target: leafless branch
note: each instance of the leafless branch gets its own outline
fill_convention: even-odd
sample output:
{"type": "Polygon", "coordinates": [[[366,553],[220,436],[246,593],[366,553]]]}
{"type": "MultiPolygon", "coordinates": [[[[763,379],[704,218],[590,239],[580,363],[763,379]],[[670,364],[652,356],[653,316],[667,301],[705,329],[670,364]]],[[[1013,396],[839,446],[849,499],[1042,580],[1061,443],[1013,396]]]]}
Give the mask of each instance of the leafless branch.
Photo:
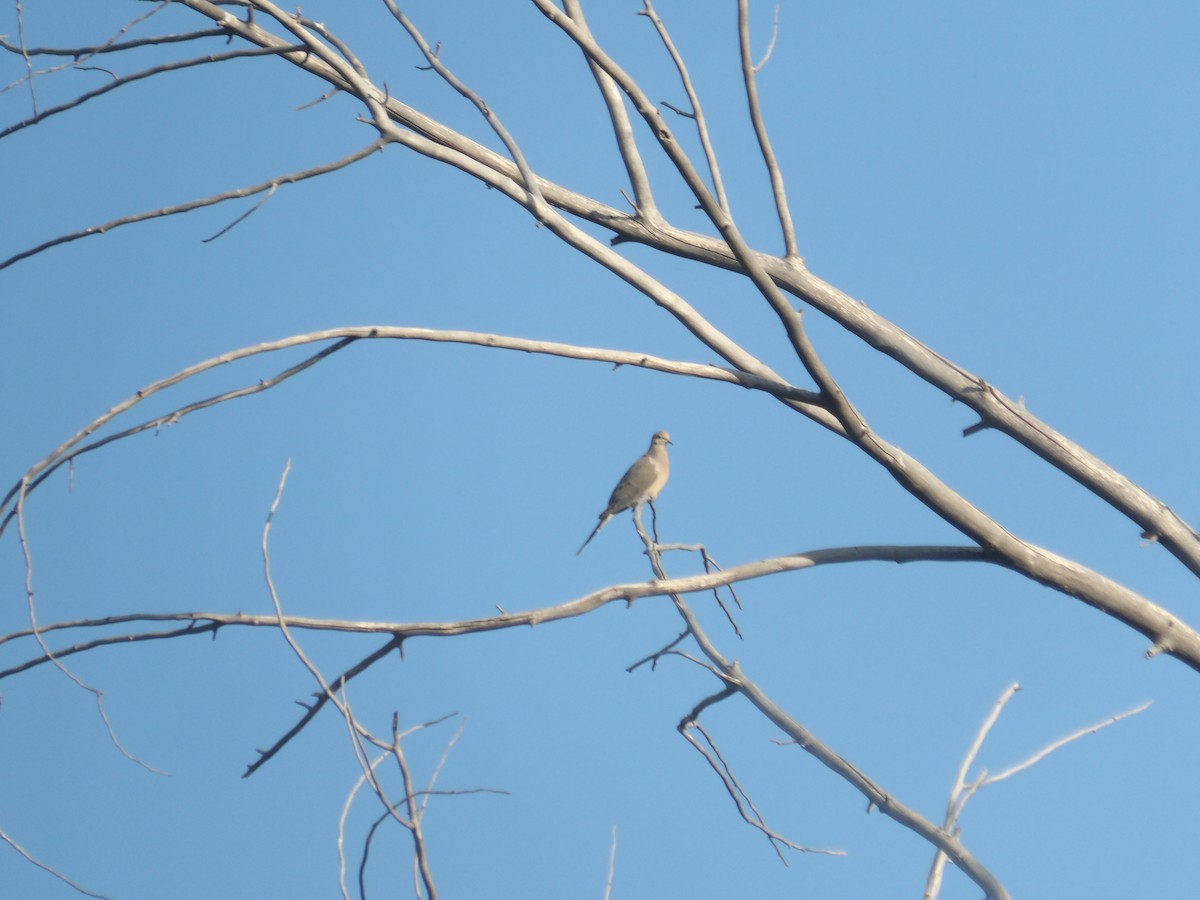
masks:
{"type": "MultiPolygon", "coordinates": [[[[359,339],[393,339],[457,343],[632,366],[673,374],[694,376],[760,390],[801,403],[813,400],[811,392],[742,372],[708,365],[668,360],[637,352],[610,350],[482,333],[387,326],[361,326],[323,330],[241,348],[204,361],[151,384],[106,411],[29,469],[22,477],[32,490],[63,463],[112,441],[176,422],[185,415],[218,403],[266,390],[359,339]],[[335,339],[336,344],[267,380],[199,401],[146,421],[117,434],[83,445],[85,439],[147,398],[211,369],[261,354],[335,339]]],[[[0,501],[0,535],[12,517],[12,511],[5,512],[20,486],[20,481],[0,501]]]]}
{"type": "MultiPolygon", "coordinates": [[[[34,84],[34,74],[29,53],[25,48],[24,23],[22,0],[15,0],[15,8],[18,27],[18,36],[20,47],[20,54],[23,58],[26,69],[26,78],[29,89],[33,115],[38,116],[38,105],[36,91],[34,84]]],[[[0,137],[4,136],[0,132],[0,137]]]]}
{"type": "Polygon", "coordinates": [[[112,900],[108,896],[86,889],[60,871],[33,856],[4,831],[0,828],[0,840],[8,845],[28,862],[41,869],[63,882],[81,895],[99,900],[112,900]]]}
{"type": "MultiPolygon", "coordinates": [[[[738,27],[742,72],[752,124],[769,176],[784,241],[786,257],[801,262],[793,224],[788,204],[783,176],[770,142],[758,95],[756,72],[759,67],[753,65],[751,56],[748,0],[738,0],[738,27]]],[[[770,48],[774,48],[775,36],[773,32],[770,48]]],[[[778,7],[776,7],[776,32],[778,24],[778,7]]],[[[763,63],[771,53],[769,48],[763,63]]]]}
{"type": "MultiPolygon", "coordinates": [[[[585,59],[600,91],[612,125],[617,146],[634,192],[635,200],[631,203],[639,219],[644,221],[652,228],[662,227],[665,223],[657,208],[647,173],[636,142],[626,107],[620,91],[609,75],[584,53],[585,59]]],[[[579,0],[564,0],[564,10],[581,28],[590,34],[579,0]]]]}
{"type": "Polygon", "coordinates": [[[763,69],[771,57],[775,48],[779,32],[779,27],[780,5],[776,4],[773,15],[773,20],[771,37],[766,50],[762,58],[752,67],[755,74],[763,69]]]}
{"type": "Polygon", "coordinates": [[[58,114],[75,108],[91,100],[131,83],[168,72],[183,70],[197,66],[223,62],[240,58],[270,56],[299,49],[295,46],[284,49],[249,48],[184,60],[174,61],[155,66],[124,76],[119,76],[103,85],[56,106],[40,111],[35,110],[33,115],[4,129],[0,129],[0,140],[58,114]]]}
{"type": "MultiPolygon", "coordinates": [[[[678,71],[683,86],[692,108],[690,116],[695,121],[698,135],[707,163],[716,197],[716,201],[721,208],[728,211],[729,205],[715,152],[712,145],[700,100],[696,92],[684,61],[674,44],[663,22],[656,12],[650,0],[643,0],[644,9],[638,13],[650,19],[678,71]]],[[[667,106],[674,111],[680,112],[673,107],[667,106]]]]}
{"type": "MultiPolygon", "coordinates": [[[[401,774],[409,813],[409,822],[407,826],[412,838],[414,849],[414,866],[419,871],[420,879],[429,900],[436,900],[437,892],[429,864],[427,847],[421,825],[425,805],[418,805],[414,799],[414,787],[410,769],[403,748],[399,732],[398,715],[394,713],[392,727],[393,738],[391,752],[396,761],[401,774]]],[[[416,892],[419,899],[422,895],[419,887],[416,892]]]]}
{"type": "Polygon", "coordinates": [[[23,558],[25,574],[25,589],[30,628],[28,633],[34,637],[42,652],[41,660],[49,662],[80,689],[92,695],[99,715],[113,746],[126,758],[150,772],[161,775],[169,774],[144,761],[127,750],[119,738],[105,708],[103,691],[86,683],[72,671],[49,649],[37,624],[35,594],[33,586],[33,561],[25,526],[24,509],[27,481],[23,479],[20,483],[15,510],[19,541],[23,558]]]}
{"type": "MultiPolygon", "coordinates": [[[[820,566],[874,561],[900,563],[925,561],[948,562],[996,562],[979,548],[947,546],[895,546],[884,545],[819,549],[782,557],[769,558],[701,575],[612,585],[570,601],[526,611],[480,618],[445,622],[382,622],[285,616],[288,628],[343,632],[387,634],[395,639],[346,671],[333,684],[346,682],[396,647],[396,641],[416,637],[443,637],[524,627],[581,616],[615,602],[631,603],[644,598],[708,591],[741,581],[820,566]]],[[[197,634],[229,626],[278,628],[279,616],[241,613],[183,612],[179,613],[144,613],[50,624],[38,628],[43,634],[62,629],[102,627],[141,621],[164,621],[207,622],[211,625],[190,627],[173,632],[126,635],[53,651],[53,655],[62,656],[102,646],[141,640],[197,634]]],[[[45,654],[0,673],[0,679],[48,662],[45,654]]],[[[3,641],[32,636],[31,630],[0,637],[3,641]]],[[[660,656],[681,640],[683,635],[655,655],[660,656]]]]}
{"type": "Polygon", "coordinates": [[[481,96],[458,78],[443,64],[438,55],[428,44],[414,24],[397,7],[394,0],[383,0],[389,10],[410,36],[429,64],[446,83],[475,106],[488,124],[503,143],[520,172],[524,188],[528,194],[528,207],[540,222],[550,211],[541,193],[538,180],[515,139],[481,96]]]}
{"type": "MultiPolygon", "coordinates": [[[[117,38],[128,30],[128,24],[113,37],[103,43],[72,48],[56,47],[22,48],[12,45],[0,38],[0,49],[33,57],[43,55],[69,57],[77,61],[96,55],[108,53],[117,53],[148,46],[157,46],[203,39],[211,37],[228,37],[230,32],[223,28],[204,29],[178,34],[155,35],[117,43],[117,38]]],[[[154,12],[168,5],[161,2],[154,12]]],[[[147,16],[143,16],[133,21],[143,21],[147,16]]]]}
{"type": "MultiPolygon", "coordinates": [[[[367,783],[368,777],[367,773],[361,773],[348,793],[339,816],[336,845],[339,864],[339,886],[344,900],[350,900],[350,894],[345,880],[346,868],[345,845],[345,829],[350,810],[363,785],[367,783]]],[[[364,879],[366,862],[369,855],[369,849],[375,830],[387,817],[386,813],[376,819],[368,831],[364,841],[364,850],[360,861],[359,874],[360,896],[365,897],[364,879]]],[[[381,753],[369,764],[372,772],[390,756],[386,753],[381,753]]]]}
{"type": "Polygon", "coordinates": [[[666,655],[686,639],[689,633],[686,629],[675,638],[660,649],[649,655],[637,661],[626,668],[626,672],[631,673],[641,666],[645,664],[649,663],[653,672],[656,668],[659,660],[666,655]]]}
{"type": "Polygon", "coordinates": [[[296,183],[341,169],[361,160],[382,149],[388,143],[381,138],[340,159],[308,169],[276,177],[261,183],[212,195],[208,197],[172,206],[125,216],[108,222],[54,238],[0,261],[1,270],[53,247],[83,238],[106,233],[122,226],[183,213],[218,204],[229,200],[245,198],[266,191],[274,191],[279,185],[296,183]]]}
{"type": "Polygon", "coordinates": [[[701,650],[718,672],[726,687],[737,691],[793,740],[795,744],[829,768],[868,799],[869,804],[946,853],[973,882],[983,889],[991,900],[1008,900],[1009,894],[1003,886],[970,852],[955,835],[949,834],[913,810],[899,802],[774,703],[757,684],[743,673],[738,662],[725,659],[711,642],[688,606],[677,596],[673,596],[675,605],[701,650]]]}
{"type": "MultiPolygon", "coordinates": [[[[987,737],[1005,706],[1021,688],[1015,682],[1002,693],[981,725],[958,770],[950,795],[943,829],[949,833],[958,833],[960,819],[966,804],[975,793],[982,788],[1008,778],[1036,764],[1052,753],[1066,745],[1146,710],[1153,702],[1147,702],[1093,725],[1079,730],[1046,746],[1025,760],[994,776],[982,769],[974,779],[967,781],[968,773],[987,737]]],[[[934,900],[939,895],[947,857],[940,848],[935,853],[926,884],[923,900],[934,900]]]]}
{"type": "MultiPolygon", "coordinates": [[[[165,35],[118,43],[118,39],[137,25],[151,18],[169,5],[170,0],[162,0],[153,9],[130,20],[107,40],[98,45],[72,49],[60,48],[23,48],[15,47],[0,39],[0,49],[25,55],[27,64],[29,57],[44,55],[73,57],[71,62],[30,73],[24,81],[28,80],[31,86],[34,78],[73,68],[81,71],[97,67],[86,67],[81,64],[98,54],[122,51],[144,46],[175,43],[201,37],[226,35],[223,29],[206,30],[183,35],[165,35]]],[[[2,93],[22,82],[15,82],[0,90],[2,93]]],[[[115,74],[102,69],[115,79],[115,74]]]]}
{"type": "Polygon", "coordinates": [[[1154,701],[1148,701],[1131,709],[1113,716],[1101,722],[1083,728],[1042,748],[1027,759],[995,775],[989,776],[982,781],[981,787],[1004,780],[1034,765],[1050,754],[1075,741],[1104,729],[1124,719],[1143,712],[1151,706],[1154,701]]]}
{"type": "Polygon", "coordinates": [[[274,194],[279,185],[273,185],[252,207],[241,214],[229,224],[225,226],[217,232],[207,238],[202,239],[201,243],[209,243],[218,239],[231,230],[263,206],[274,194]]]}
{"type": "MultiPolygon", "coordinates": [[[[734,803],[743,821],[760,831],[766,836],[781,862],[788,864],[781,847],[803,852],[837,856],[846,856],[846,851],[806,847],[792,842],[769,827],[749,795],[737,779],[712,737],[695,718],[703,707],[699,706],[679,723],[677,730],[701,755],[717,775],[734,803]],[[704,746],[691,734],[694,729],[704,738],[704,746]]],[[[735,689],[727,689],[707,699],[705,706],[736,694],[735,689]]]]}
{"type": "Polygon", "coordinates": [[[617,845],[617,826],[614,824],[611,831],[611,841],[605,891],[603,896],[603,900],[610,900],[612,891],[615,867],[615,861],[617,845]]]}
{"type": "MultiPolygon", "coordinates": [[[[318,692],[313,695],[312,703],[299,703],[305,710],[298,722],[268,748],[257,750],[258,755],[254,762],[248,765],[242,777],[248,778],[275,756],[313,720],[330,701],[328,693],[318,692]]],[[[403,636],[397,636],[347,669],[330,683],[333,691],[342,691],[349,682],[395,650],[400,650],[403,636]]],[[[287,623],[294,627],[305,627],[293,619],[287,623]]]]}
{"type": "MultiPolygon", "coordinates": [[[[69,463],[82,454],[93,451],[109,443],[150,430],[157,430],[161,425],[173,425],[190,413],[216,405],[223,402],[268,390],[347,346],[354,341],[355,337],[346,337],[297,364],[286,369],[269,379],[261,380],[253,385],[228,391],[184,406],[165,414],[87,444],[79,445],[59,455],[48,465],[39,469],[36,477],[29,481],[29,491],[35,488],[64,463],[69,463]]],[[[138,402],[160,389],[153,385],[135,395],[138,402]]],[[[11,517],[11,513],[0,521],[0,535],[11,517]]],[[[97,421],[94,428],[84,429],[86,433],[91,434],[104,423],[97,421]]],[[[0,505],[1,512],[11,497],[11,493],[0,505]]],[[[112,410],[104,415],[110,422],[112,410]]],[[[203,371],[211,366],[202,363],[203,371]]]]}

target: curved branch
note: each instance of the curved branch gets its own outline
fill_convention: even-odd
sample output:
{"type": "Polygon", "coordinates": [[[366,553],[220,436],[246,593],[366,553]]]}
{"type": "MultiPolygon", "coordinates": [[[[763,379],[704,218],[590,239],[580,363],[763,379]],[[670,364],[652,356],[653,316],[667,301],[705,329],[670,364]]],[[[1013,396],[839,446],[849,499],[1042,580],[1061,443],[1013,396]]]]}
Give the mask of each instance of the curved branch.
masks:
{"type": "MultiPolygon", "coordinates": [[[[614,136],[634,194],[633,203],[637,217],[646,220],[652,227],[664,225],[664,221],[657,208],[645,166],[640,154],[627,111],[621,93],[611,78],[585,54],[583,54],[599,89],[614,131],[614,136]]],[[[564,0],[564,8],[569,16],[583,29],[590,34],[579,0],[564,0]]]]}
{"type": "MultiPolygon", "coordinates": [[[[618,600],[630,605],[638,599],[708,591],[742,581],[820,566],[862,562],[961,562],[998,563],[994,555],[978,548],[966,546],[911,546],[877,545],[871,546],[827,548],[760,560],[713,572],[670,579],[612,585],[560,604],[481,618],[439,622],[381,622],[305,617],[287,615],[282,618],[288,628],[368,634],[388,634],[399,640],[417,637],[450,637],[531,626],[583,616],[618,600]]],[[[208,633],[227,626],[279,628],[280,616],[196,611],[176,613],[140,613],[39,625],[36,632],[42,635],[61,630],[102,627],[138,622],[189,622],[188,628],[159,632],[144,632],[110,636],[52,651],[54,657],[63,658],[103,646],[208,633]]],[[[0,672],[0,680],[48,662],[45,654],[0,672]]],[[[0,643],[34,635],[27,630],[0,636],[0,643]]]]}
{"type": "Polygon", "coordinates": [[[703,364],[669,360],[637,352],[602,349],[483,333],[388,326],[358,326],[322,330],[230,351],[187,368],[147,386],[98,417],[33,466],[18,481],[0,501],[0,536],[13,516],[13,511],[4,513],[24,482],[31,491],[64,463],[116,440],[175,422],[190,413],[227,400],[265,391],[359,339],[414,340],[457,343],[562,357],[605,362],[719,381],[769,393],[798,404],[816,404],[816,395],[790,385],[730,369],[703,364]],[[86,445],[81,442],[120,415],[151,396],[212,369],[252,356],[330,340],[339,342],[268,380],[192,403],[86,445]]]}

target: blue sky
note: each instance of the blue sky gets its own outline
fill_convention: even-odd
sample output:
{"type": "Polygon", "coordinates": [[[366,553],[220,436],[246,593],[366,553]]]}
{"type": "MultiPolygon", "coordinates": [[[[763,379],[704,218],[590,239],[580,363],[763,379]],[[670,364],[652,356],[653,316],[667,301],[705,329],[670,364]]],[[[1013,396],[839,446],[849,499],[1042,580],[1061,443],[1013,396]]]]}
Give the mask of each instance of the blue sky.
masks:
{"type": "MultiPolygon", "coordinates": [[[[272,533],[273,571],[285,610],[298,615],[385,621],[449,620],[549,605],[649,574],[626,515],[575,556],[617,478],[660,428],[672,433],[672,478],[658,505],[664,541],[703,542],[723,566],[805,549],[875,543],[961,543],[961,539],[852,448],[760,395],[660,374],[469,347],[362,341],[280,387],[87,455],[29,497],[25,518],[41,623],[134,612],[270,612],[258,542],[285,462],[292,468],[272,533]]],[[[783,4],[779,39],[759,86],[809,268],[1009,395],[1195,522],[1195,249],[1198,235],[1197,10],[1192,4],[783,4]]],[[[979,759],[995,772],[1059,737],[1150,699],[1155,706],[976,796],[963,819],[963,842],[1019,897],[1183,896],[1200,877],[1193,845],[1196,674],[1171,659],[1144,660],[1145,640],[1090,608],[1007,573],[974,566],[869,564],[814,570],[743,585],[739,642],[709,599],[694,602],[714,640],[794,716],[903,802],[938,820],[959,760],[994,700],[1012,681],[1022,684],[979,759]]],[[[847,858],[792,855],[783,867],[673,726],[715,683],[683,659],[628,674],[625,667],[671,640],[681,626],[666,601],[644,601],[533,629],[448,640],[417,640],[351,685],[354,709],[376,731],[459,714],[409,741],[413,768],[428,774],[462,723],[438,786],[510,792],[434,798],[425,824],[442,896],[602,897],[613,824],[618,827],[614,896],[886,898],[919,893],[933,852],[792,746],[743,702],[726,701],[703,718],[770,824],[800,844],[846,850],[847,858]]],[[[81,240],[0,270],[0,469],[7,485],[78,429],[146,384],[237,347],[348,324],[458,328],[637,351],[701,362],[717,361],[644,297],[563,246],[512,203],[459,174],[393,146],[346,171],[283,189],[219,241],[200,243],[251,207],[246,200],[81,240]]],[[[105,649],[70,658],[71,671],[100,690],[123,745],[170,776],[150,775],[114,750],[90,696],[48,666],[0,682],[0,830],[90,889],[118,898],[337,897],[336,819],[359,771],[340,719],[327,713],[250,780],[243,768],[290,727],[314,685],[276,632],[227,629],[216,636],[105,649]]],[[[324,89],[274,60],[244,60],[145,80],[0,141],[5,180],[0,259],[60,234],[331,161],[373,139],[346,97],[298,111],[324,89]]],[[[960,438],[972,415],[812,311],[805,319],[825,362],[873,426],[1018,535],[1097,569],[1193,621],[1196,584],[1161,548],[1140,546],[1136,527],[998,433],[960,438]]],[[[457,74],[485,95],[541,174],[618,207],[626,181],[580,54],[528,3],[418,2],[404,7],[457,74]]],[[[781,248],[739,86],[733,4],[656,3],[691,69],[713,130],[736,219],[755,247],[781,248]]],[[[494,146],[476,112],[434,78],[380,3],[306,3],[303,11],[346,39],[396,97],[494,146]]],[[[759,297],[736,277],[627,245],[621,250],[798,384],[809,386],[759,297]]],[[[684,106],[682,91],[637,2],[587,5],[596,36],[655,98],[684,106]]],[[[26,43],[68,47],[106,39],[147,5],[24,2],[26,43]]],[[[277,373],[306,354],[289,352],[221,368],[148,403],[126,423],[277,373]]],[[[27,628],[24,557],[13,528],[0,537],[0,633],[27,628]]],[[[0,882],[13,897],[72,897],[75,893],[0,846],[0,882]]],[[[306,652],[331,675],[380,646],[383,638],[301,634],[306,652]]],[[[373,850],[373,892],[409,891],[409,845],[392,831],[373,850]]],[[[710,231],[659,155],[643,140],[659,199],[674,224],[710,231]]],[[[105,73],[65,71],[35,82],[42,108],[104,83],[105,73]]],[[[199,27],[185,10],[167,10],[131,34],[199,27]]],[[[0,93],[3,126],[30,115],[29,91],[0,93]]],[[[377,810],[363,798],[351,813],[348,845],[356,850],[377,810]]],[[[124,72],[193,51],[175,48],[102,63],[124,72]]],[[[979,896],[958,872],[948,872],[943,899],[979,896]]],[[[755,5],[754,45],[766,47],[772,7],[755,5]]],[[[0,668],[37,653],[17,640],[0,645],[0,668]]],[[[2,84],[23,76],[21,59],[5,56],[2,84]]],[[[698,569],[683,557],[667,560],[673,576],[698,569]]]]}

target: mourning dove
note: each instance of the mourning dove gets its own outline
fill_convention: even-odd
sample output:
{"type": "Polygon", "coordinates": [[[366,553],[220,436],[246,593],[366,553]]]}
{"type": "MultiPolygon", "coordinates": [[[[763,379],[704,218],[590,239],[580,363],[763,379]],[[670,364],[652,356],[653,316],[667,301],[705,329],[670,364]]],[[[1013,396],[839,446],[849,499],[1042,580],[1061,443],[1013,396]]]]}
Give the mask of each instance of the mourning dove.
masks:
{"type": "Polygon", "coordinates": [[[636,507],[645,502],[649,502],[653,511],[653,502],[669,478],[669,462],[665,445],[672,443],[667,432],[659,431],[653,435],[649,449],[631,465],[614,489],[605,510],[599,514],[599,522],[577,552],[577,556],[605,525],[619,512],[636,507]]]}

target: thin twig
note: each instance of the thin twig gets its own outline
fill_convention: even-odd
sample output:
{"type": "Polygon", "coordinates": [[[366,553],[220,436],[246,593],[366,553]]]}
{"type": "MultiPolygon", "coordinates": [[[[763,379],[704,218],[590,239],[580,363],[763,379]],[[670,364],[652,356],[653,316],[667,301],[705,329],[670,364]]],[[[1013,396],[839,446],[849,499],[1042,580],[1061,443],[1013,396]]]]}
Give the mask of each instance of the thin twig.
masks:
{"type": "MultiPolygon", "coordinates": [[[[958,769],[947,805],[943,828],[947,833],[958,833],[957,823],[963,805],[969,797],[967,781],[968,773],[982,746],[1004,707],[1021,688],[1015,681],[998,697],[984,721],[979,728],[958,769]]],[[[935,852],[928,876],[923,900],[934,900],[940,891],[945,866],[948,860],[946,855],[939,847],[935,852]]],[[[976,784],[969,787],[971,792],[978,788],[976,784]]]]}
{"type": "Polygon", "coordinates": [[[24,508],[27,481],[22,479],[15,509],[19,540],[25,567],[25,588],[30,626],[30,632],[42,650],[43,659],[51,663],[76,686],[93,696],[99,715],[111,742],[123,756],[150,772],[160,775],[168,774],[136,756],[126,749],[118,736],[106,710],[103,691],[86,683],[65,665],[50,651],[37,624],[35,594],[33,586],[33,562],[25,527],[24,508]]]}
{"type": "MultiPolygon", "coordinates": [[[[718,205],[728,213],[729,205],[714,149],[712,145],[702,107],[683,59],[674,44],[663,22],[656,12],[650,0],[643,0],[644,9],[638,13],[650,19],[676,68],[692,108],[691,118],[695,120],[697,132],[708,166],[718,205]]],[[[674,107],[667,105],[674,111],[687,115],[674,107]]]]}
{"type": "Polygon", "coordinates": [[[20,47],[20,53],[24,60],[26,69],[26,78],[29,87],[33,116],[37,116],[39,111],[36,92],[34,84],[34,75],[29,53],[25,48],[24,25],[22,0],[15,0],[15,6],[18,29],[18,36],[20,47]]]}
{"type": "MultiPolygon", "coordinates": [[[[43,55],[70,57],[78,61],[99,54],[116,53],[147,46],[156,46],[189,41],[212,37],[227,37],[230,33],[227,29],[220,27],[178,34],[155,35],[117,43],[115,39],[128,30],[129,25],[125,25],[113,38],[100,44],[72,48],[54,47],[22,48],[12,45],[0,38],[0,49],[16,53],[24,53],[31,57],[43,55]]],[[[132,21],[130,25],[143,20],[169,4],[163,1],[155,10],[132,21]]]]}
{"type": "Polygon", "coordinates": [[[773,20],[771,37],[769,41],[768,46],[762,58],[752,67],[755,74],[763,69],[771,57],[775,48],[779,32],[780,5],[776,4],[773,14],[773,20]]]}
{"type": "Polygon", "coordinates": [[[82,895],[100,900],[113,900],[108,896],[88,890],[55,868],[33,856],[10,836],[0,828],[0,841],[4,842],[31,864],[43,870],[63,882],[82,895]]]}
{"type": "MultiPolygon", "coordinates": [[[[666,225],[657,208],[645,166],[641,157],[623,98],[612,78],[588,56],[583,55],[596,82],[606,107],[617,145],[634,193],[634,200],[630,202],[638,218],[654,229],[666,225]]],[[[589,33],[580,0],[564,0],[564,11],[582,28],[589,33]]]]}
{"type": "Polygon", "coordinates": [[[122,226],[189,212],[231,200],[245,198],[266,191],[274,191],[280,184],[293,184],[347,167],[382,149],[388,142],[383,139],[377,139],[364,147],[340,159],[308,169],[275,177],[264,182],[223,192],[199,199],[172,206],[129,215],[51,239],[0,261],[0,271],[22,260],[36,255],[50,248],[83,238],[106,233],[122,226]]]}
{"type": "Polygon", "coordinates": [[[399,10],[394,0],[383,0],[389,10],[410,36],[430,65],[445,82],[475,106],[488,124],[503,143],[520,172],[523,185],[528,195],[527,207],[539,222],[552,213],[541,192],[538,180],[519,145],[501,121],[479,94],[464,83],[442,62],[437,52],[430,47],[414,24],[399,10]]]}
{"type": "MultiPolygon", "coordinates": [[[[793,224],[788,204],[784,180],[776,157],[773,151],[762,112],[757,89],[756,72],[760,66],[753,65],[751,57],[748,0],[738,0],[738,28],[742,73],[748,105],[753,127],[768,173],[783,237],[786,257],[801,262],[793,224]]],[[[775,38],[773,33],[770,47],[774,48],[775,38]]],[[[778,6],[776,12],[776,31],[778,23],[778,6]]],[[[763,61],[771,54],[769,49],[763,61]]]]}
{"type": "MultiPolygon", "coordinates": [[[[1002,692],[978,731],[959,768],[949,799],[944,827],[944,831],[956,833],[960,830],[959,821],[966,804],[980,789],[1008,778],[1036,764],[1052,753],[1068,744],[1108,727],[1124,719],[1142,712],[1153,703],[1147,702],[1095,724],[1081,729],[1044,747],[1025,760],[993,776],[982,770],[968,783],[968,772],[1004,707],[1020,689],[1015,682],[1002,692]]],[[[939,849],[934,855],[923,896],[924,900],[934,900],[940,893],[944,869],[947,859],[943,851],[939,849]]]]}
{"type": "Polygon", "coordinates": [[[617,845],[617,825],[613,824],[611,832],[611,840],[605,891],[603,896],[603,900],[610,900],[613,886],[617,845]]]}
{"type": "MultiPolygon", "coordinates": [[[[252,385],[228,391],[184,406],[165,414],[87,444],[79,445],[65,453],[56,450],[53,462],[38,469],[39,474],[29,482],[29,491],[35,488],[64,463],[72,463],[79,456],[98,449],[109,443],[150,430],[156,430],[163,425],[173,425],[190,413],[228,401],[268,390],[349,345],[356,338],[346,337],[270,378],[261,380],[252,385]]],[[[135,395],[137,402],[157,391],[154,385],[135,395]]],[[[12,513],[0,521],[0,534],[4,532],[12,513]]],[[[83,430],[88,434],[93,433],[101,425],[93,422],[96,427],[83,430]]],[[[103,418],[110,422],[114,410],[110,409],[103,418]]],[[[11,497],[11,492],[0,505],[0,512],[11,497]]]]}
{"type": "Polygon", "coordinates": [[[818,760],[866,797],[870,805],[940,849],[944,850],[957,866],[993,900],[1009,900],[1010,895],[1001,882],[977,860],[956,835],[950,834],[896,799],[785,712],[763,692],[756,682],[746,676],[737,661],[730,662],[715,647],[686,603],[679,596],[673,595],[675,606],[703,653],[711,662],[727,687],[733,687],[780,729],[792,739],[793,743],[818,760]]]}
{"type": "MultiPolygon", "coordinates": [[[[412,838],[414,850],[414,867],[419,873],[421,886],[423,885],[429,900],[436,900],[437,892],[429,864],[427,847],[421,825],[424,809],[423,805],[418,805],[414,800],[414,790],[412,776],[403,750],[398,723],[398,714],[394,713],[392,726],[393,738],[391,752],[397,762],[401,775],[409,812],[409,821],[408,828],[412,838]]],[[[419,887],[416,891],[418,898],[422,897],[419,887]]]]}
{"type": "Polygon", "coordinates": [[[785,847],[801,852],[840,856],[846,855],[845,851],[806,847],[792,842],[770,828],[746,791],[738,780],[712,737],[698,721],[699,714],[707,707],[737,694],[736,688],[728,687],[723,690],[702,700],[693,710],[678,723],[677,730],[702,756],[717,775],[735,805],[740,816],[748,824],[760,831],[766,836],[781,862],[788,865],[780,847],[785,847]],[[701,734],[707,746],[703,746],[690,734],[694,730],[701,734]]]}
{"type": "Polygon", "coordinates": [[[271,187],[250,209],[244,212],[227,225],[214,234],[207,238],[202,239],[201,243],[209,243],[218,239],[231,230],[263,206],[274,194],[278,186],[277,184],[271,187]]]}
{"type": "MultiPolygon", "coordinates": [[[[248,766],[242,777],[249,777],[276,755],[312,721],[331,700],[326,693],[317,693],[311,704],[301,704],[305,711],[299,720],[269,748],[258,750],[258,758],[248,766]]],[[[400,647],[403,638],[397,636],[347,669],[331,682],[335,690],[344,690],[348,683],[376,663],[400,647]]],[[[294,627],[306,627],[295,620],[289,620],[288,624],[294,627]]]]}
{"type": "MultiPolygon", "coordinates": [[[[336,843],[339,866],[339,886],[344,900],[350,900],[350,895],[345,879],[346,872],[345,841],[345,829],[350,810],[357,795],[367,780],[367,774],[361,773],[348,793],[339,816],[336,843]]],[[[375,829],[386,817],[386,813],[379,817],[368,832],[362,860],[359,871],[359,879],[360,893],[364,893],[362,875],[370,841],[375,829]]],[[[372,772],[390,756],[385,752],[378,755],[370,764],[372,772]]]]}
{"type": "Polygon", "coordinates": [[[1034,765],[1050,754],[1073,742],[1110,726],[1124,719],[1143,712],[1152,705],[1154,701],[1147,701],[1131,709],[1113,716],[1101,722],[1083,728],[1065,737],[1053,742],[1027,759],[997,774],[985,778],[981,786],[986,786],[1006,779],[1034,765]]]}
{"type": "Polygon", "coordinates": [[[123,76],[56,106],[41,111],[35,110],[33,115],[4,129],[0,129],[0,139],[42,122],[55,115],[75,108],[91,100],[131,83],[168,72],[179,71],[197,66],[223,62],[239,58],[271,56],[303,49],[294,45],[284,48],[250,48],[166,63],[123,76]]]}
{"type": "MultiPolygon", "coordinates": [[[[43,55],[72,57],[71,62],[32,72],[27,78],[31,84],[34,77],[43,76],[71,69],[80,71],[97,70],[105,72],[115,79],[118,75],[100,67],[90,67],[82,64],[98,54],[126,50],[142,46],[174,43],[201,36],[226,35],[225,29],[215,29],[183,35],[163,35],[117,44],[118,39],[137,25],[149,19],[167,7],[172,0],[160,0],[157,6],[145,13],[135,17],[124,25],[107,40],[98,45],[72,49],[60,48],[15,48],[0,38],[0,49],[32,56],[43,55]]],[[[0,94],[21,83],[18,81],[4,87],[0,94]]]]}

